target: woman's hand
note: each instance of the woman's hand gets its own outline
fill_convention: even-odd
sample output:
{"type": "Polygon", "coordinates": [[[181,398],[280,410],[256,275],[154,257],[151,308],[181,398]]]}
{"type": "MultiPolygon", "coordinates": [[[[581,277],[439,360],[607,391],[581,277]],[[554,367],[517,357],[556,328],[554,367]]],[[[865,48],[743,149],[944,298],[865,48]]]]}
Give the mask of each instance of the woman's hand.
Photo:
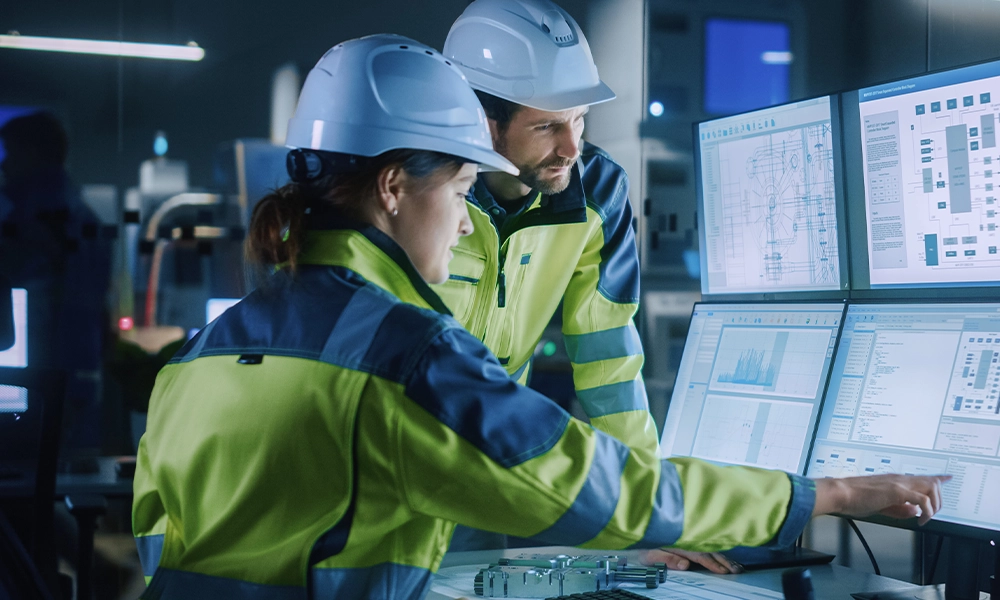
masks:
{"type": "Polygon", "coordinates": [[[941,486],[951,479],[951,475],[927,476],[887,475],[868,476],[834,479],[816,479],[816,501],[812,516],[835,513],[848,516],[861,517],[879,514],[901,519],[917,517],[919,525],[925,525],[942,506],[941,486]]]}

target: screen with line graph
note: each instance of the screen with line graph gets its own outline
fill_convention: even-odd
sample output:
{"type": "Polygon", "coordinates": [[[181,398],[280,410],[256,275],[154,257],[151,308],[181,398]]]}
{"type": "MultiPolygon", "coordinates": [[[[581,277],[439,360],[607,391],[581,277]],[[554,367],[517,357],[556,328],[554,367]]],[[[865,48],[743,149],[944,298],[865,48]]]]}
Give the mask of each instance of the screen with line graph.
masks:
{"type": "Polygon", "coordinates": [[[695,306],[681,364],[664,426],[661,446],[665,456],[690,456],[724,464],[746,465],[780,469],[800,475],[803,471],[844,312],[844,303],[730,304],[700,304],[695,306]]]}

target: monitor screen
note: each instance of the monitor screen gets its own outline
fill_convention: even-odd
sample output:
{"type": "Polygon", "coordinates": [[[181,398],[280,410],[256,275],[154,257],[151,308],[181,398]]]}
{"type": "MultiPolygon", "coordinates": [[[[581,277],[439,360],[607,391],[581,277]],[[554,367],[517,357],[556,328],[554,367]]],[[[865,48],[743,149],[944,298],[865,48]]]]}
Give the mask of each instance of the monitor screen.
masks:
{"type": "Polygon", "coordinates": [[[792,58],[789,24],[783,22],[725,18],[708,18],[705,23],[704,82],[704,112],[710,114],[731,114],[784,103],[790,99],[790,69],[792,58]]]}
{"type": "Polygon", "coordinates": [[[943,487],[943,507],[934,519],[1000,531],[1000,402],[1000,303],[986,304],[905,304],[851,305],[848,309],[807,473],[810,477],[833,477],[883,473],[926,474],[951,474],[955,478],[943,487]]]}
{"type": "Polygon", "coordinates": [[[702,245],[702,291],[706,294],[724,294],[840,290],[847,277],[842,276],[838,219],[838,184],[835,169],[836,157],[829,96],[701,123],[697,127],[700,232],[702,245]]]}
{"type": "Polygon", "coordinates": [[[699,304],[694,308],[681,362],[664,425],[661,446],[664,457],[689,456],[729,465],[745,465],[779,469],[799,474],[803,472],[844,309],[844,303],[734,304],[699,304]]]}
{"type": "MultiPolygon", "coordinates": [[[[15,339],[14,346],[0,353],[0,367],[8,367],[25,368],[28,363],[27,319],[28,315],[26,289],[15,288],[11,291],[12,299],[15,339]]],[[[27,410],[27,390],[17,386],[0,385],[0,413],[7,412],[23,412],[27,410]]]]}
{"type": "Polygon", "coordinates": [[[208,300],[206,303],[206,325],[220,316],[227,310],[241,300],[240,298],[214,298],[208,300]]]}
{"type": "Polygon", "coordinates": [[[995,113],[1000,105],[1000,62],[993,62],[862,89],[858,93],[859,121],[852,126],[860,137],[861,164],[853,167],[863,179],[870,288],[943,287],[958,284],[995,286],[1000,279],[1000,237],[997,198],[1000,194],[994,174],[1000,175],[995,113]]]}

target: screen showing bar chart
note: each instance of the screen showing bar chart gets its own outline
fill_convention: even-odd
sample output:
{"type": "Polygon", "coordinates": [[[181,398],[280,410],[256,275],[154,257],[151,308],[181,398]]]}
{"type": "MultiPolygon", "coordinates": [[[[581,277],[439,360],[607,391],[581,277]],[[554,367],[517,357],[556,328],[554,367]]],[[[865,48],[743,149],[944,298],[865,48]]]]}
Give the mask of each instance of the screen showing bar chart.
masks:
{"type": "Polygon", "coordinates": [[[995,502],[1000,490],[1000,304],[874,304],[850,306],[845,321],[807,472],[810,477],[836,477],[883,473],[924,474],[950,473],[954,478],[943,487],[943,507],[934,519],[1000,530],[1000,503],[995,502]]]}
{"type": "Polygon", "coordinates": [[[844,310],[843,303],[792,303],[786,304],[698,304],[694,309],[680,368],[665,422],[661,447],[665,456],[692,456],[723,464],[750,465],[801,473],[804,467],[844,310]]]}

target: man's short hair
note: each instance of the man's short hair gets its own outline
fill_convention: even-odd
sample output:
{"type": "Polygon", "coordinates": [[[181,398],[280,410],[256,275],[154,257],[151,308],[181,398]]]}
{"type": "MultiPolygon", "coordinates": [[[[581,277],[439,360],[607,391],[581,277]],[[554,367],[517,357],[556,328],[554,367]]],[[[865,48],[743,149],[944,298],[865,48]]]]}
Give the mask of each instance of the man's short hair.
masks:
{"type": "Polygon", "coordinates": [[[37,156],[47,164],[60,165],[64,164],[68,153],[68,137],[66,131],[57,117],[50,113],[42,111],[29,114],[12,119],[0,128],[0,140],[9,145],[25,148],[36,148],[37,156]]]}
{"type": "Polygon", "coordinates": [[[499,132],[504,132],[514,116],[523,106],[514,102],[509,101],[479,90],[474,90],[477,96],[483,106],[486,116],[496,122],[499,132]]]}

